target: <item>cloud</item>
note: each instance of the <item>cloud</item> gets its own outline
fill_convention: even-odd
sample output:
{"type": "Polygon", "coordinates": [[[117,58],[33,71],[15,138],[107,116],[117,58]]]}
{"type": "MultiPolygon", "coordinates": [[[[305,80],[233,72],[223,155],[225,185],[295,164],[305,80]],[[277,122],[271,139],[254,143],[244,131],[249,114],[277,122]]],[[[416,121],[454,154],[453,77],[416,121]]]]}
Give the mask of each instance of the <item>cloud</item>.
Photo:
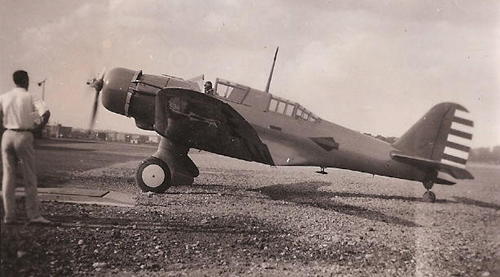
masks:
{"type": "MultiPolygon", "coordinates": [[[[2,27],[4,37],[0,38],[4,62],[0,65],[5,75],[19,65],[26,65],[36,78],[48,77],[47,90],[54,103],[54,118],[66,124],[86,125],[93,95],[85,92],[84,81],[104,67],[122,66],[157,74],[164,73],[188,78],[203,73],[209,78],[221,77],[258,88],[264,88],[275,47],[281,46],[271,88],[272,92],[299,102],[325,118],[358,130],[387,135],[399,135],[434,104],[441,101],[456,101],[466,105],[479,116],[478,122],[487,122],[491,126],[499,126],[499,62],[500,29],[496,21],[500,10],[500,3],[489,1],[474,2],[470,1],[314,1],[151,1],[146,5],[131,1],[55,1],[52,5],[18,1],[18,6],[6,7],[12,14],[2,11],[2,22],[12,22],[13,28],[2,27]],[[27,19],[19,20],[21,11],[31,16],[27,19]]],[[[129,130],[136,130],[132,122],[103,110],[98,117],[98,128],[109,128],[120,124],[129,130]]],[[[486,125],[477,124],[483,135],[478,135],[480,144],[500,143],[500,139],[486,135],[486,125]]],[[[9,80],[2,76],[0,85],[4,89],[9,80]]]]}

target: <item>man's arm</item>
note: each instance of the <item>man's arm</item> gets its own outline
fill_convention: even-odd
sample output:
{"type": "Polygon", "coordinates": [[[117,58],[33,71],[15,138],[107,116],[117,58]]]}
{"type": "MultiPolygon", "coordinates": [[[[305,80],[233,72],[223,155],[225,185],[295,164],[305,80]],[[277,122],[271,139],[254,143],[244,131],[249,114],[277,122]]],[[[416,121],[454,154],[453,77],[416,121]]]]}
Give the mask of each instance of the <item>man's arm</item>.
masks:
{"type": "Polygon", "coordinates": [[[40,123],[38,124],[34,124],[36,125],[34,129],[36,131],[41,131],[47,124],[51,114],[44,101],[40,99],[36,98],[33,97],[32,100],[33,108],[40,117],[40,123]]]}

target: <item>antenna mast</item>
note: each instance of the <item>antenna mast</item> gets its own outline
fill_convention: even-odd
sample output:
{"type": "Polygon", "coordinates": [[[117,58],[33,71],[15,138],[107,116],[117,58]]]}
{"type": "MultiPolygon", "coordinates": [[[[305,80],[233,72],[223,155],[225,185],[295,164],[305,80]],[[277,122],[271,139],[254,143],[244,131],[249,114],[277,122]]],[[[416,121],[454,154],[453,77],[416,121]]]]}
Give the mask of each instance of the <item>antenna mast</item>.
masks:
{"type": "Polygon", "coordinates": [[[277,56],[279,48],[279,46],[278,46],[275,53],[273,62],[269,77],[266,85],[265,92],[268,93],[269,93],[270,84],[271,82],[274,69],[277,56]]]}

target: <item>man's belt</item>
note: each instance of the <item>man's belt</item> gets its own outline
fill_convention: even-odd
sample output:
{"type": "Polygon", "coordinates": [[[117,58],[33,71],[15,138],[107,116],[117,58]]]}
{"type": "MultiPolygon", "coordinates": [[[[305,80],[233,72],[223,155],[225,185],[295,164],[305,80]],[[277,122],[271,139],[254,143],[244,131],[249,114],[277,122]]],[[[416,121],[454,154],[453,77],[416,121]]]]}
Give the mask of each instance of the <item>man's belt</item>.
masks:
{"type": "Polygon", "coordinates": [[[12,129],[10,128],[6,129],[9,130],[17,132],[33,132],[33,129],[29,129],[13,128],[12,129]]]}

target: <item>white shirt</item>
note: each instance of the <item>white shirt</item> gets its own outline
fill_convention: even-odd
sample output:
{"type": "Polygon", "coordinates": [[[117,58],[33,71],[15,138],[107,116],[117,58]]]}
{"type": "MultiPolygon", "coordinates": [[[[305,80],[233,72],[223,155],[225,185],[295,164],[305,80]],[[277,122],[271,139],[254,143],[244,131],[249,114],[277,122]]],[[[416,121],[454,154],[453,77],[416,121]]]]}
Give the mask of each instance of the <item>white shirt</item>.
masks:
{"type": "Polygon", "coordinates": [[[8,129],[30,129],[34,128],[35,124],[40,124],[41,116],[48,110],[42,100],[36,99],[26,89],[17,87],[4,94],[0,95],[0,111],[3,115],[3,126],[8,129]]]}

